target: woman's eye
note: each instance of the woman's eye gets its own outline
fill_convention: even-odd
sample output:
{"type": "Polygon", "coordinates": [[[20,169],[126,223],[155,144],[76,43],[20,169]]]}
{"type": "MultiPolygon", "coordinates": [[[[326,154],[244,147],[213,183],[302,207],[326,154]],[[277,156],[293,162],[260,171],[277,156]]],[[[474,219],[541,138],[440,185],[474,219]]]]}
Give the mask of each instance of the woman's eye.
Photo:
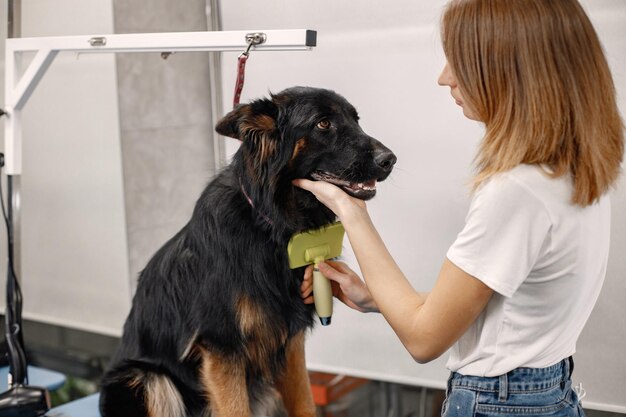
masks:
{"type": "Polygon", "coordinates": [[[323,120],[319,122],[318,122],[316,126],[319,129],[323,130],[327,130],[331,127],[331,123],[327,120],[323,120]]]}

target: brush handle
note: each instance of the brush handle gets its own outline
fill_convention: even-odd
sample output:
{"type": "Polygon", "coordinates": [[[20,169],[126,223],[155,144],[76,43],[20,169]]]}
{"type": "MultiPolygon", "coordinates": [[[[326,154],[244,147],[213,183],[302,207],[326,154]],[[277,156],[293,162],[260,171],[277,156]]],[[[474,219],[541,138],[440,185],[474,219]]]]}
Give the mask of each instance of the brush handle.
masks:
{"type": "Polygon", "coordinates": [[[314,264],[313,277],[313,291],[316,311],[321,320],[322,325],[329,325],[330,323],[333,311],[332,290],[330,281],[320,272],[317,264],[314,264]]]}

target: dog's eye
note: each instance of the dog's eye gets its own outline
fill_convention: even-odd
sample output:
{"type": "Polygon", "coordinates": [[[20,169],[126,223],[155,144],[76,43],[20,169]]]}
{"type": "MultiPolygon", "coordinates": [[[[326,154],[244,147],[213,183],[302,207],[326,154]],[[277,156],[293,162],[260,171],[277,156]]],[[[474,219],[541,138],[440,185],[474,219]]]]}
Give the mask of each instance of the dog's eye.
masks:
{"type": "Polygon", "coordinates": [[[316,127],[321,130],[328,130],[331,126],[331,125],[330,121],[326,120],[321,120],[321,121],[317,123],[316,127]]]}

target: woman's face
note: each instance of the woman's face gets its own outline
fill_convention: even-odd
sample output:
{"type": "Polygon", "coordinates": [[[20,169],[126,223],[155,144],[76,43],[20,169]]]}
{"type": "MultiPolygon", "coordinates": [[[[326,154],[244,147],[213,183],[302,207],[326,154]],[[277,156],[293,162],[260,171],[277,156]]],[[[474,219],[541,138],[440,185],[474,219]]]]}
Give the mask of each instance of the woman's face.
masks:
{"type": "Polygon", "coordinates": [[[438,79],[438,84],[442,86],[446,86],[450,87],[452,96],[455,100],[456,104],[462,107],[464,115],[468,118],[472,120],[480,121],[476,113],[466,104],[456,79],[448,63],[446,63],[441,74],[438,79]]]}

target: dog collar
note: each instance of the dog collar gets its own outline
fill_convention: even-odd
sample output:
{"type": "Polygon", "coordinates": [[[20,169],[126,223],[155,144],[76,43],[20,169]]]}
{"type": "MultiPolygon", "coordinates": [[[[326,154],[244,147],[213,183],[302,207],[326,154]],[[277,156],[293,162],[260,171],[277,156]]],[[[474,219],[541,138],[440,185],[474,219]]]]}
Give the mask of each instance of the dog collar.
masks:
{"type": "Polygon", "coordinates": [[[246,199],[251,207],[270,225],[273,226],[273,222],[272,221],[267,215],[255,208],[255,207],[252,200],[248,194],[247,193],[240,178],[239,182],[241,190],[246,199]]]}

